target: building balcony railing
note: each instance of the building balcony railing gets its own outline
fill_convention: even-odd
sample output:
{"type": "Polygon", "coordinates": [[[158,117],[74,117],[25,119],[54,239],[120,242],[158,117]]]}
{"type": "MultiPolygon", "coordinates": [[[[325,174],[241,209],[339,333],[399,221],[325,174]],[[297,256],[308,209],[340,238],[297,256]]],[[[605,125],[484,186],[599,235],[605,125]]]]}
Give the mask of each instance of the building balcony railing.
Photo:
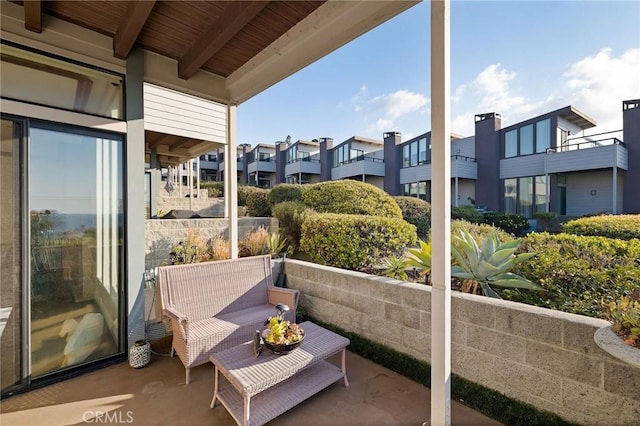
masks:
{"type": "Polygon", "coordinates": [[[621,140],[615,137],[610,137],[592,140],[589,136],[567,140],[568,143],[564,143],[555,148],[549,148],[545,151],[548,153],[552,153],[573,151],[596,148],[614,145],[626,145],[621,140]]]}

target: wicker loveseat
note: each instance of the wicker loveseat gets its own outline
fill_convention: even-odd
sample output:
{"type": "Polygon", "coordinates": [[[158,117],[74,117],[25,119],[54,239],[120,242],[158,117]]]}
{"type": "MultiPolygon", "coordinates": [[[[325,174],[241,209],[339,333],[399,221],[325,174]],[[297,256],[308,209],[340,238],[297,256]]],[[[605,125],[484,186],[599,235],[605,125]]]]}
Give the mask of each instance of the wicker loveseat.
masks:
{"type": "Polygon", "coordinates": [[[286,319],[295,320],[295,311],[297,307],[299,291],[275,287],[272,280],[270,256],[266,255],[219,261],[159,267],[158,275],[163,311],[171,320],[173,331],[173,337],[171,355],[175,351],[186,368],[186,384],[190,379],[190,368],[209,362],[209,355],[239,345],[252,339],[256,330],[263,330],[265,319],[275,314],[274,306],[279,303],[287,304],[291,309],[286,319]]]}

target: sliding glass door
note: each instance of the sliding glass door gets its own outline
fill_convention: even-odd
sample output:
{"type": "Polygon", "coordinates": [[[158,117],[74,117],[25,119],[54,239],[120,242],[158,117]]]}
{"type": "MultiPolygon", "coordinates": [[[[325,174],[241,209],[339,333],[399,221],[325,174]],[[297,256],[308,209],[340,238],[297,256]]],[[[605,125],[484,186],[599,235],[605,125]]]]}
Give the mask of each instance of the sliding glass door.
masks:
{"type": "Polygon", "coordinates": [[[0,380],[3,392],[20,384],[26,376],[26,366],[24,354],[27,341],[24,330],[25,306],[22,281],[22,221],[19,214],[21,202],[21,170],[20,172],[22,137],[24,127],[22,121],[3,119],[0,122],[0,380]]]}
{"type": "Polygon", "coordinates": [[[30,120],[17,121],[3,119],[0,165],[1,263],[2,296],[0,310],[2,330],[2,393],[6,393],[12,386],[78,366],[123,352],[123,314],[124,246],[123,141],[121,137],[78,128],[30,120]]]}
{"type": "Polygon", "coordinates": [[[102,135],[61,128],[32,125],[30,129],[29,165],[30,175],[29,199],[31,264],[30,291],[31,320],[30,327],[31,349],[31,375],[38,376],[117,353],[120,346],[120,306],[123,271],[123,141],[102,135]]]}

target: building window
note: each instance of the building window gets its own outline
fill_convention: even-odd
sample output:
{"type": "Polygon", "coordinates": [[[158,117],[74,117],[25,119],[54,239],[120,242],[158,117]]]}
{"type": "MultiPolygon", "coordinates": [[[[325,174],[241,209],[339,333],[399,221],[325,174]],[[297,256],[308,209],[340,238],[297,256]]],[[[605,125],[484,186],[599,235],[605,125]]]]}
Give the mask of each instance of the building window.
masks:
{"type": "Polygon", "coordinates": [[[419,140],[419,159],[418,157],[419,164],[423,164],[427,163],[427,142],[426,138],[423,138],[419,140]]]}
{"type": "Polygon", "coordinates": [[[523,216],[527,218],[533,217],[533,177],[523,177],[519,179],[518,204],[518,213],[523,216]]]}
{"type": "Polygon", "coordinates": [[[543,175],[537,176],[516,178],[504,179],[504,212],[521,215],[526,218],[532,218],[534,212],[543,212],[547,210],[547,200],[548,196],[547,181],[547,177],[543,175]]]}
{"type": "Polygon", "coordinates": [[[360,161],[363,159],[364,155],[364,151],[362,150],[355,149],[351,149],[350,156],[350,160],[355,161],[360,161]]]}
{"type": "Polygon", "coordinates": [[[410,144],[407,144],[403,146],[403,166],[401,167],[405,168],[410,166],[410,144]]]}
{"type": "Polygon", "coordinates": [[[520,150],[519,155],[528,155],[534,153],[534,142],[533,137],[534,139],[533,131],[534,127],[533,124],[528,125],[524,126],[520,129],[520,150]]]}
{"type": "Polygon", "coordinates": [[[505,132],[505,148],[504,157],[509,158],[514,157],[518,155],[518,133],[517,129],[505,132]]]}
{"type": "Polygon", "coordinates": [[[411,143],[410,166],[417,166],[418,164],[418,143],[419,142],[415,141],[411,143]]]}
{"type": "Polygon", "coordinates": [[[517,179],[504,179],[504,209],[505,213],[509,213],[516,214],[517,210],[517,179]]]}
{"type": "Polygon", "coordinates": [[[536,153],[544,153],[550,146],[550,138],[551,134],[550,123],[550,119],[546,119],[536,123],[536,153]]]}

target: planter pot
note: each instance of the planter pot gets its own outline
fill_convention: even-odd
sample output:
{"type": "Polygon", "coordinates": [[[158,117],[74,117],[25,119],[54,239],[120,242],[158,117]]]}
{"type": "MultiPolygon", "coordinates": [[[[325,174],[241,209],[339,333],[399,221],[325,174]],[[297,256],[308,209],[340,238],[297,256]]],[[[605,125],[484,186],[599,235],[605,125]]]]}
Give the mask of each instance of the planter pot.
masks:
{"type": "Polygon", "coordinates": [[[613,331],[611,326],[597,329],[594,335],[594,341],[599,347],[611,355],[620,360],[635,367],[640,368],[640,350],[624,343],[621,337],[619,336],[613,331]]]}

